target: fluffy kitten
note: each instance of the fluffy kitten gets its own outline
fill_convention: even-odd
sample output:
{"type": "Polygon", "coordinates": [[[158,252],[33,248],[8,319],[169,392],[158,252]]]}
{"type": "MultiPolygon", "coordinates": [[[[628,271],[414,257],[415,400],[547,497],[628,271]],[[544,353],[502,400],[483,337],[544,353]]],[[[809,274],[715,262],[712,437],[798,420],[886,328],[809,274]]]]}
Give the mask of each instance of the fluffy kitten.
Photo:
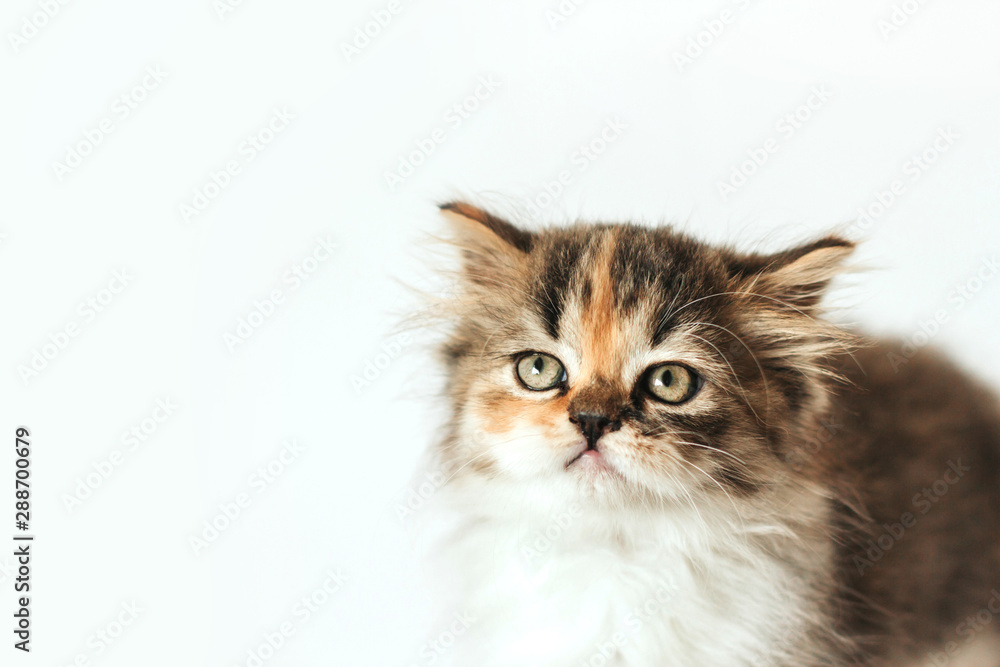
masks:
{"type": "Polygon", "coordinates": [[[447,433],[435,453],[448,481],[436,496],[460,521],[440,556],[457,591],[455,609],[466,621],[448,656],[456,665],[700,667],[858,665],[1000,665],[1000,651],[991,653],[1000,610],[997,536],[1000,525],[1000,412],[995,398],[934,353],[904,354],[891,343],[862,340],[818,318],[818,300],[852,251],[853,243],[832,235],[775,255],[745,254],[704,244],[669,229],[620,224],[581,224],[531,233],[464,202],[441,206],[453,223],[464,262],[459,292],[447,303],[453,327],[444,349],[451,410],[447,433]]]}

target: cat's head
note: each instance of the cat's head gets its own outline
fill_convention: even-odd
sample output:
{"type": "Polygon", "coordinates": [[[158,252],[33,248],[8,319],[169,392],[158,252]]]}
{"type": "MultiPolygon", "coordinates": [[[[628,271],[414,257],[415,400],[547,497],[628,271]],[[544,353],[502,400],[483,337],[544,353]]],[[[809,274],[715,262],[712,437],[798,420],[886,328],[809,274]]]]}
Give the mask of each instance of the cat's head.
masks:
{"type": "Polygon", "coordinates": [[[639,502],[681,500],[696,493],[755,494],[779,478],[803,472],[789,462],[789,451],[817,435],[832,373],[828,357],[842,351],[847,334],[815,317],[822,292],[854,247],[851,242],[832,236],[774,255],[744,254],[703,244],[670,229],[621,224],[581,224],[530,233],[471,205],[456,202],[441,206],[454,227],[464,260],[459,292],[451,303],[455,327],[445,348],[454,421],[440,453],[453,474],[545,486],[568,498],[627,506],[639,502]]]}

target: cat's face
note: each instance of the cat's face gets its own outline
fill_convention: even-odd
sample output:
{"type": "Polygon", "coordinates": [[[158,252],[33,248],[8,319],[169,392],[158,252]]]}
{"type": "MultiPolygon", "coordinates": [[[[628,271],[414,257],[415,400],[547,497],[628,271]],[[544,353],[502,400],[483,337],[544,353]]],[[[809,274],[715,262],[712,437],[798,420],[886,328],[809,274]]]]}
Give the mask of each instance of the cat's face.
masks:
{"type": "Polygon", "coordinates": [[[824,401],[821,359],[831,345],[829,333],[808,313],[851,245],[833,237],[777,256],[744,256],[707,246],[667,230],[624,225],[584,225],[529,234],[467,204],[446,205],[455,221],[465,256],[464,287],[456,302],[458,324],[447,348],[454,413],[453,435],[443,453],[460,473],[549,486],[558,493],[625,506],[639,501],[690,500],[695,493],[751,494],[783,470],[782,450],[789,436],[808,428],[824,401]]]}

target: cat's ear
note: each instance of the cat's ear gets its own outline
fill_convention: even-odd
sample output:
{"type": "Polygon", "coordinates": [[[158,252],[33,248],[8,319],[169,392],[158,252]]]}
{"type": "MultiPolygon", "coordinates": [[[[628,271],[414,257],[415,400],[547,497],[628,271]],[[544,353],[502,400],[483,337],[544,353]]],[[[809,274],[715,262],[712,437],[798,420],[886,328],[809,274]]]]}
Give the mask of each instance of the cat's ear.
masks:
{"type": "Polygon", "coordinates": [[[772,300],[775,304],[808,311],[816,306],[834,277],[845,270],[845,262],[855,249],[855,243],[837,236],[830,235],[810,243],[777,254],[741,256],[730,265],[740,289],[772,300]]]}
{"type": "Polygon", "coordinates": [[[463,202],[454,201],[441,204],[440,208],[445,215],[457,228],[461,236],[474,240],[490,244],[494,240],[502,241],[511,247],[524,253],[530,252],[533,240],[532,234],[517,227],[507,221],[479,208],[463,202]]]}
{"type": "Polygon", "coordinates": [[[458,245],[462,250],[465,273],[470,279],[483,284],[496,283],[500,277],[522,265],[534,243],[534,235],[489,212],[463,202],[454,201],[439,205],[441,210],[451,225],[458,245]]]}

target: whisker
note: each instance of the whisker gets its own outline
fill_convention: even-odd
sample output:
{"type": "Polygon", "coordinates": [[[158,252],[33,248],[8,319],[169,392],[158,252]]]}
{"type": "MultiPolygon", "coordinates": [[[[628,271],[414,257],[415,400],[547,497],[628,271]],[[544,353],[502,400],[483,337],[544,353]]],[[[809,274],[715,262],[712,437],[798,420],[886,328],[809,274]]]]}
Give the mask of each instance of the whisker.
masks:
{"type": "Polygon", "coordinates": [[[765,424],[755,410],[750,401],[745,390],[742,385],[736,372],[732,365],[719,348],[710,341],[701,336],[689,331],[684,331],[683,333],[694,337],[704,342],[712,347],[719,355],[723,359],[730,370],[745,403],[759,423],[765,424]]]}
{"type": "Polygon", "coordinates": [[[704,325],[721,329],[741,343],[755,363],[760,374],[764,387],[766,408],[770,409],[769,388],[766,375],[759,360],[752,350],[741,337],[737,335],[728,328],[724,326],[708,322],[698,321],[695,325],[704,325]]]}
{"type": "Polygon", "coordinates": [[[746,527],[742,514],[736,504],[735,501],[722,485],[703,469],[687,460],[680,458],[679,460],[684,464],[689,465],[703,474],[723,492],[732,505],[740,522],[742,529],[742,534],[745,538],[747,534],[746,527]]]}
{"type": "MultiPolygon", "coordinates": [[[[701,301],[721,296],[752,296],[768,300],[790,309],[816,323],[822,332],[837,328],[831,324],[824,321],[788,302],[769,295],[748,290],[736,291],[718,292],[694,299],[669,314],[671,318],[682,310],[701,301]]],[[[842,350],[854,361],[858,368],[863,370],[847,343],[843,340],[844,336],[836,336],[830,335],[831,343],[839,343],[842,350]]]]}
{"type": "Polygon", "coordinates": [[[489,451],[485,451],[480,454],[470,459],[456,470],[448,477],[445,480],[441,485],[447,484],[456,475],[469,465],[480,458],[490,453],[489,451]]]}
{"type": "Polygon", "coordinates": [[[698,443],[683,441],[675,441],[679,444],[688,445],[702,448],[722,454],[731,458],[742,465],[748,472],[750,468],[747,463],[738,457],[731,453],[721,449],[698,443]]]}

